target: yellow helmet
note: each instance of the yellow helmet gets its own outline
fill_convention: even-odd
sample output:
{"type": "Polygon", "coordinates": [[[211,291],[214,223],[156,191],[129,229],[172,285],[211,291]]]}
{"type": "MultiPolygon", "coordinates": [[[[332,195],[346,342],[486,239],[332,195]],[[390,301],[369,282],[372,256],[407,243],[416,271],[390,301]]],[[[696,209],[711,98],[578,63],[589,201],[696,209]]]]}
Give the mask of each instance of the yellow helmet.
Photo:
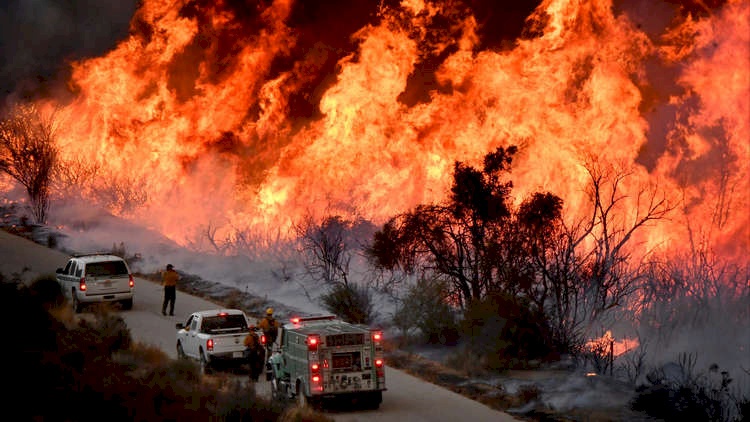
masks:
{"type": "Polygon", "coordinates": [[[272,309],[274,308],[269,307],[268,309],[267,307],[266,314],[269,315],[273,315],[274,310],[272,309]]]}

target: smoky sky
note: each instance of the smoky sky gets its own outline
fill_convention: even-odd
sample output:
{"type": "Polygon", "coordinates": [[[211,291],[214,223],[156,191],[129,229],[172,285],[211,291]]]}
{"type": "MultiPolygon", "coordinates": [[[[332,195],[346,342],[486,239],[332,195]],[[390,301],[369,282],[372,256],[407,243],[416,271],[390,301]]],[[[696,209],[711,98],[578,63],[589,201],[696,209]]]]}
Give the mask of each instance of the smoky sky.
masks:
{"type": "Polygon", "coordinates": [[[127,37],[129,23],[136,7],[137,0],[3,0],[0,4],[0,78],[3,97],[13,92],[23,96],[34,96],[66,79],[70,61],[99,56],[116,46],[117,42],[127,37]]]}

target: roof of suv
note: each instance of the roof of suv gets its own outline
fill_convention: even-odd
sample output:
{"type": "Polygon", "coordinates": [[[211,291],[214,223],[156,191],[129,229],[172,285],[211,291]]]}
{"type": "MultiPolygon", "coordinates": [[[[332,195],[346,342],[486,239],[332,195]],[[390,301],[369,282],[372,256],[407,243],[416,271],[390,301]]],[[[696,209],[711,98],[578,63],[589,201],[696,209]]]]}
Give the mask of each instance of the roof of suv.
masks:
{"type": "Polygon", "coordinates": [[[84,255],[77,255],[72,257],[86,263],[93,262],[108,261],[123,260],[123,258],[115,255],[109,254],[88,254],[84,255]]]}

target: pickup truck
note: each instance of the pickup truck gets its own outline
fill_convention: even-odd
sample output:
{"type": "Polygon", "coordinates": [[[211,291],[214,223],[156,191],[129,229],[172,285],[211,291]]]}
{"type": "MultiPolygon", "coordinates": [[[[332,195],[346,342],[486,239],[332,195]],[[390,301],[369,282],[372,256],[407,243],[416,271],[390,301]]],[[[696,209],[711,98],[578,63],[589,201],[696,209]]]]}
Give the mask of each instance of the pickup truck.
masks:
{"type": "Polygon", "coordinates": [[[281,327],[279,347],[268,360],[266,379],[270,381],[273,400],[297,399],[299,406],[323,407],[323,401],[345,400],[361,404],[368,408],[377,409],[382,401],[382,392],[386,390],[383,351],[383,335],[380,329],[345,322],[332,315],[322,315],[295,318],[281,327]]]}
{"type": "Polygon", "coordinates": [[[201,373],[210,374],[216,369],[221,369],[233,367],[238,368],[248,363],[244,353],[245,348],[244,341],[250,330],[249,320],[244,311],[237,309],[217,309],[193,312],[187,319],[185,323],[177,323],[176,346],[178,358],[197,360],[200,365],[201,373]]]}

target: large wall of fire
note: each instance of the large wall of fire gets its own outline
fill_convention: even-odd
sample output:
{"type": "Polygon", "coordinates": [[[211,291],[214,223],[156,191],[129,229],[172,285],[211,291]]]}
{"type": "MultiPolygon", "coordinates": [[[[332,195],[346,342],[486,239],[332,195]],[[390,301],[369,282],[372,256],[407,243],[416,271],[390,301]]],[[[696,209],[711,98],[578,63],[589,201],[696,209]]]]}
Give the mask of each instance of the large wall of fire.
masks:
{"type": "MultiPolygon", "coordinates": [[[[83,152],[107,170],[100,177],[137,185],[147,193],[147,202],[123,216],[137,221],[143,219],[180,243],[198,228],[210,225],[226,235],[233,230],[279,230],[308,214],[358,216],[378,223],[417,204],[443,200],[451,182],[451,171],[456,160],[479,165],[483,155],[499,146],[517,145],[521,148],[510,175],[518,201],[531,191],[550,191],[564,198],[568,219],[579,218],[587,209],[587,167],[629,176],[618,186],[624,198],[619,214],[625,223],[636,218],[643,193],[656,189],[678,207],[669,220],[649,228],[640,240],[649,247],[685,245],[688,234],[710,242],[727,255],[746,255],[750,240],[748,214],[750,143],[750,5],[747,1],[605,0],[547,0],[531,2],[477,0],[249,1],[221,0],[143,0],[128,18],[127,29],[104,51],[69,57],[53,70],[64,75],[65,89],[36,89],[34,99],[44,106],[58,108],[62,126],[58,141],[67,159],[83,152]]],[[[18,77],[18,89],[5,91],[13,99],[33,91],[18,77]]]]}

